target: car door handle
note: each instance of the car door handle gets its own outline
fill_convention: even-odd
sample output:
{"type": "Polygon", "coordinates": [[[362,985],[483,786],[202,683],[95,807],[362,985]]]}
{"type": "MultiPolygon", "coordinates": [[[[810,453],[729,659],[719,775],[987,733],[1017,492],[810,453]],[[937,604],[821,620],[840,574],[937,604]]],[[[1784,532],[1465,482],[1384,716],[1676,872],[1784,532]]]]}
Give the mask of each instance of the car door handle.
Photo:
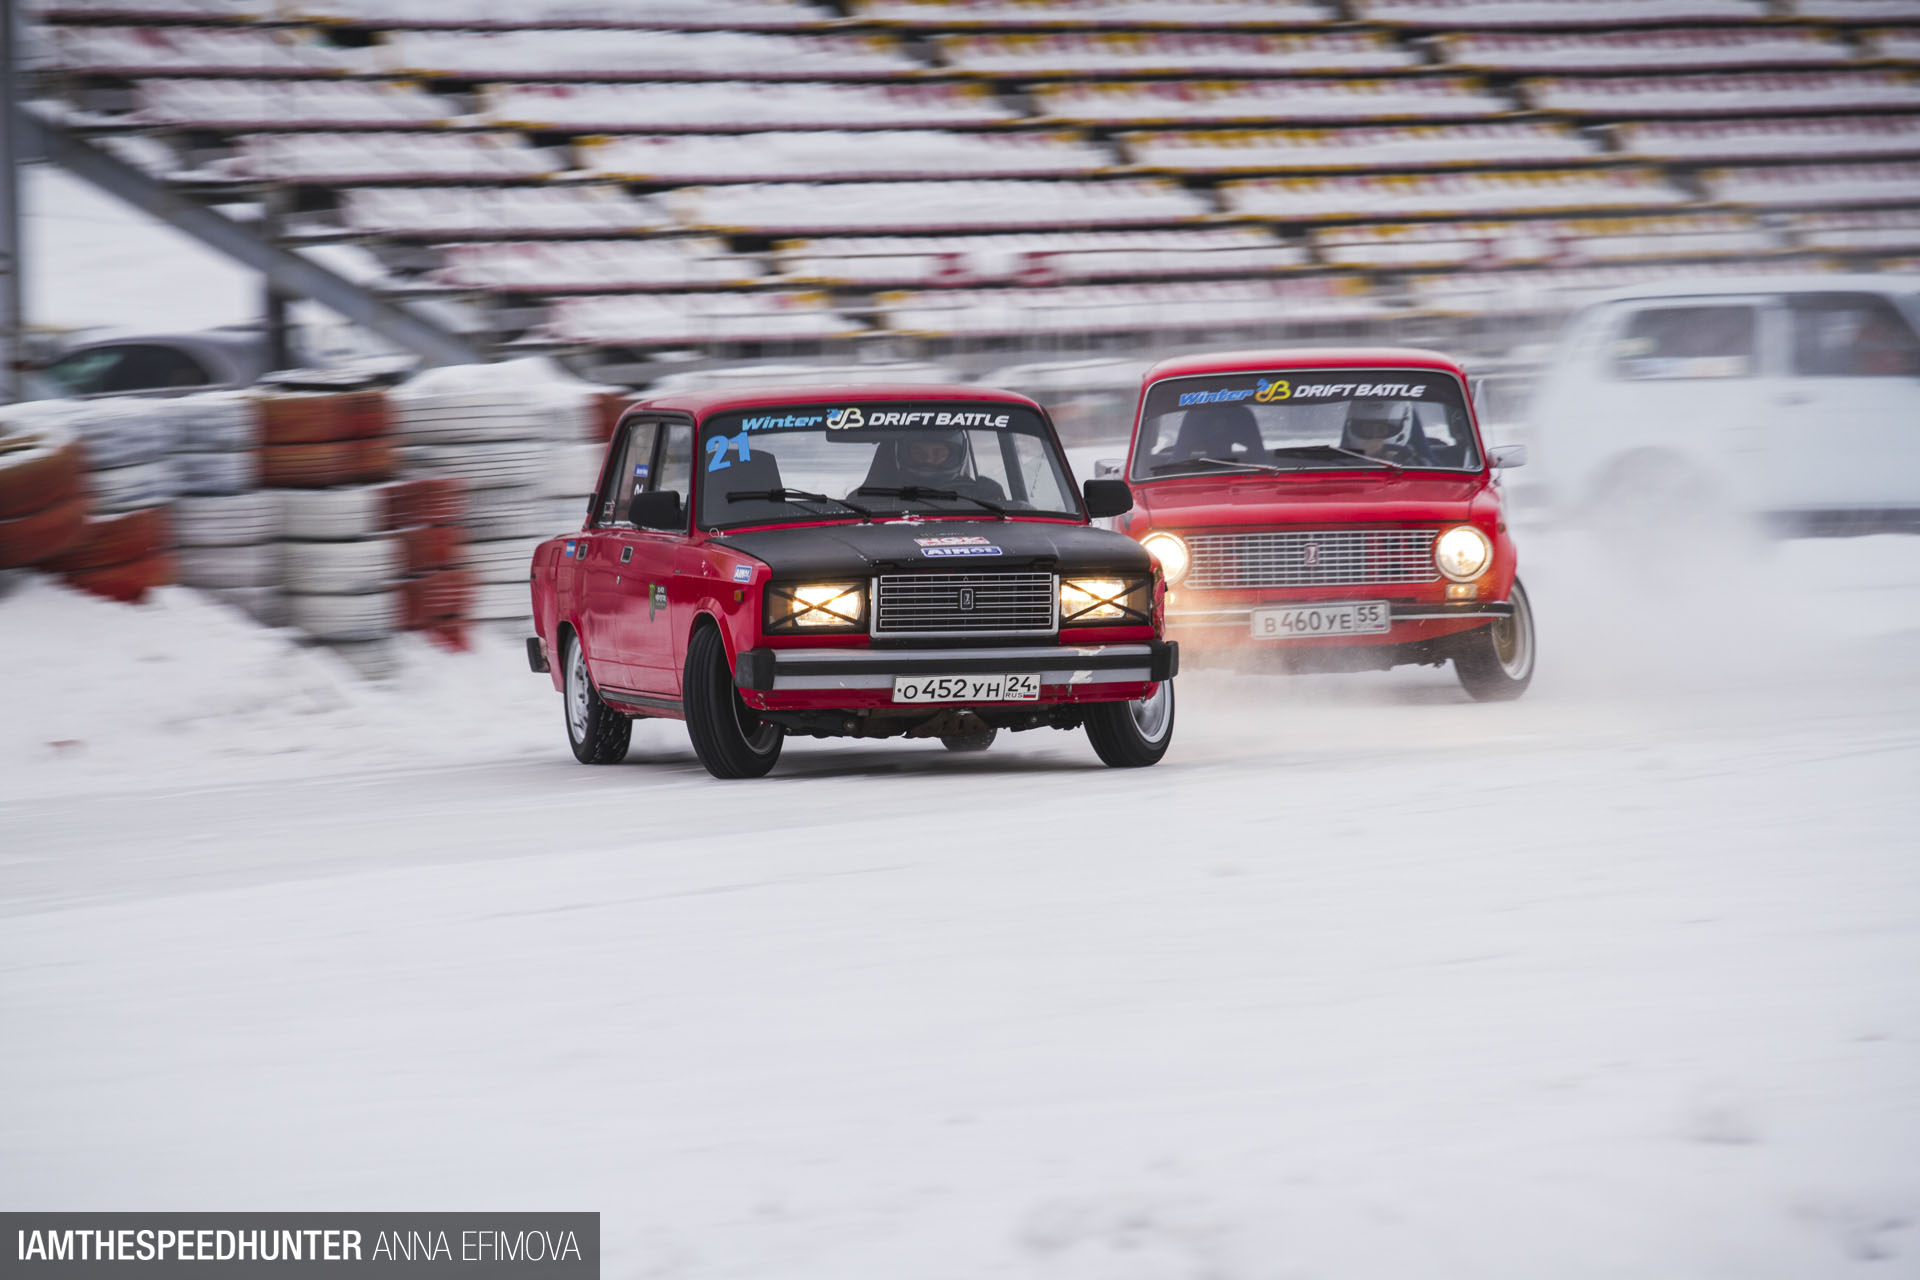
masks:
{"type": "Polygon", "coordinates": [[[621,561],[622,564],[630,563],[633,555],[633,549],[630,545],[622,548],[621,561]]]}

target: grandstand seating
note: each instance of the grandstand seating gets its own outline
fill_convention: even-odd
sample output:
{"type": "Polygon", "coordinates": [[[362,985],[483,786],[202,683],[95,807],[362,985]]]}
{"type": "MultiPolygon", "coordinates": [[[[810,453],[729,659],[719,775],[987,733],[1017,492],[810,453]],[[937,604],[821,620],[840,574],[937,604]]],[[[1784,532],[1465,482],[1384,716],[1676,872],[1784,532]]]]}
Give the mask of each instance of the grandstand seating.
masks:
{"type": "Polygon", "coordinates": [[[296,244],[349,241],[370,249],[380,286],[465,298],[497,339],[631,349],[925,335],[987,340],[1029,334],[1121,334],[1351,321],[1392,314],[1547,313],[1596,288],[1651,274],[1909,265],[1920,249],[1920,2],[1899,0],[463,0],[28,0],[39,112],[191,195],[217,201],[283,188],[284,234],[296,244]]]}

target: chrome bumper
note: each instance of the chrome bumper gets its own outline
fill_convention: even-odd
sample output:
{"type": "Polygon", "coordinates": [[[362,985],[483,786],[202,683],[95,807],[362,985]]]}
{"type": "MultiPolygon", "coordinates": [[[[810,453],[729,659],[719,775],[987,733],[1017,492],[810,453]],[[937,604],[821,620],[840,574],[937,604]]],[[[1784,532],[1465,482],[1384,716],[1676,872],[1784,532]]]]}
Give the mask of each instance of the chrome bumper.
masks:
{"type": "Polygon", "coordinates": [[[1095,646],[1038,646],[997,648],[753,649],[738,654],[734,677],[739,688],[763,692],[890,689],[898,676],[1000,673],[1041,675],[1043,685],[1157,682],[1172,678],[1178,671],[1178,646],[1173,642],[1159,641],[1095,646]]]}

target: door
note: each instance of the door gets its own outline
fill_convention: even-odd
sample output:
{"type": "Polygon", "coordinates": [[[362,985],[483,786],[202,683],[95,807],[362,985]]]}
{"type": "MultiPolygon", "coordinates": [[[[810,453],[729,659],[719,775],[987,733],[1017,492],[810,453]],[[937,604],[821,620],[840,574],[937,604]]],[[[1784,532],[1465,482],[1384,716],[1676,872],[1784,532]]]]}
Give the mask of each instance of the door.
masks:
{"type": "Polygon", "coordinates": [[[1856,511],[1920,505],[1920,338],[1888,296],[1864,292],[1791,293],[1784,297],[1787,367],[1769,407],[1766,462],[1768,509],[1784,511],[1856,511]]]}
{"type": "MultiPolygon", "coordinates": [[[[620,575],[619,648],[629,661],[633,689],[665,697],[679,697],[683,640],[676,633],[685,624],[686,600],[674,609],[674,594],[680,563],[690,546],[691,515],[678,531],[628,529],[621,534],[634,553],[620,575]]],[[[642,486],[653,491],[679,493],[683,512],[690,512],[693,495],[693,426],[689,420],[659,420],[654,460],[642,486]]]]}
{"type": "Polygon", "coordinates": [[[622,435],[600,487],[592,526],[578,537],[575,562],[580,588],[580,623],[593,677],[602,687],[631,688],[634,682],[633,661],[624,639],[625,582],[631,575],[636,546],[627,508],[634,493],[649,481],[658,425],[651,420],[631,419],[621,429],[622,435]]]}

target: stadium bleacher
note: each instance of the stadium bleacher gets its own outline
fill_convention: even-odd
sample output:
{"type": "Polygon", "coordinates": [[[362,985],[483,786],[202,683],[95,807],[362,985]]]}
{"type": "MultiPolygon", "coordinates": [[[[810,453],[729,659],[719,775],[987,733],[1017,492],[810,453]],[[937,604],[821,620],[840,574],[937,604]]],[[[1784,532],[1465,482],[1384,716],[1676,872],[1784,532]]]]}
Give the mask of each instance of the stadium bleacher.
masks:
{"type": "Polygon", "coordinates": [[[1920,250],[1920,2],[1890,0],[465,0],[29,0],[39,113],[215,207],[280,190],[290,244],[345,243],[368,255],[378,287],[457,297],[495,342],[659,349],[679,345],[1124,333],[1360,322],[1384,316],[1539,315],[1642,273],[1901,268],[1920,250]]]}

